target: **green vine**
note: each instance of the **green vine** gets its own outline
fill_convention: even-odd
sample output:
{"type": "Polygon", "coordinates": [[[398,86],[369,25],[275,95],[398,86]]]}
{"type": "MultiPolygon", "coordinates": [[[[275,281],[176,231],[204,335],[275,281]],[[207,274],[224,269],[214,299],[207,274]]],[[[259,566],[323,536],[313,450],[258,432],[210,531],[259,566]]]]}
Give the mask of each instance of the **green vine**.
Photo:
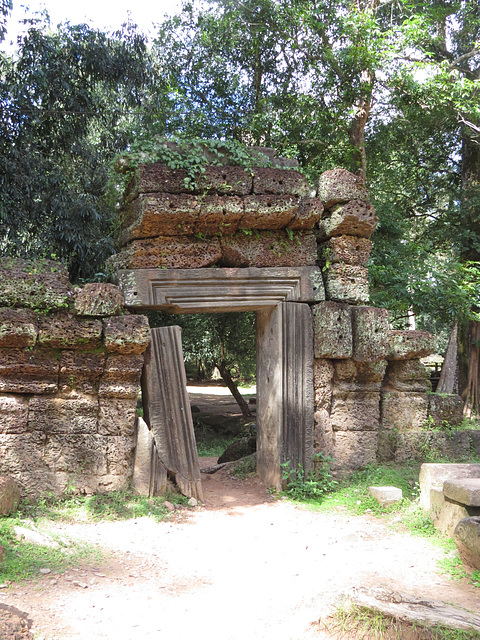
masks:
{"type": "Polygon", "coordinates": [[[205,167],[211,165],[215,166],[230,165],[242,167],[249,171],[254,167],[264,167],[271,166],[271,159],[259,151],[251,149],[237,141],[209,140],[172,138],[174,139],[157,138],[150,140],[140,140],[132,145],[129,151],[118,155],[114,160],[114,170],[123,175],[126,184],[135,170],[141,164],[161,163],[172,169],[183,169],[187,173],[184,180],[185,188],[194,191],[197,187],[197,181],[199,176],[205,173],[205,167]]]}

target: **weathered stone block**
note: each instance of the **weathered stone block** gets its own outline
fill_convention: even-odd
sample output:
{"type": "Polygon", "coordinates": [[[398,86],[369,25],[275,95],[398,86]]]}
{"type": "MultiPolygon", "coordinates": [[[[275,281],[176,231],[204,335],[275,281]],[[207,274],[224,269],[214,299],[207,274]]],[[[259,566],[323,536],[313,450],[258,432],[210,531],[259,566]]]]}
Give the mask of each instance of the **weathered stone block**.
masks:
{"type": "Polygon", "coordinates": [[[120,476],[124,481],[128,482],[131,478],[133,474],[133,470],[135,443],[133,437],[121,435],[115,436],[108,436],[108,438],[104,438],[104,446],[103,448],[108,471],[109,474],[120,476]]]}
{"type": "Polygon", "coordinates": [[[358,362],[348,359],[346,360],[336,360],[334,363],[334,385],[336,389],[343,391],[374,391],[379,392],[381,387],[381,383],[385,374],[387,363],[384,359],[374,362],[358,362]]]}
{"type": "Polygon", "coordinates": [[[354,200],[344,205],[339,205],[334,207],[324,214],[318,225],[318,240],[324,240],[334,236],[339,236],[343,235],[369,238],[375,230],[379,220],[375,214],[375,210],[373,206],[361,200],[354,200]]]}
{"type": "Polygon", "coordinates": [[[106,358],[105,354],[100,352],[96,353],[66,350],[61,352],[60,361],[60,371],[59,384],[61,392],[68,392],[73,390],[79,393],[94,394],[98,392],[99,380],[103,373],[106,358]]]}
{"type": "Polygon", "coordinates": [[[319,198],[305,197],[300,199],[297,210],[293,219],[288,223],[287,227],[293,230],[308,229],[312,229],[320,219],[323,212],[324,211],[323,204],[319,198]]]}
{"type": "Polygon", "coordinates": [[[313,447],[314,453],[322,453],[329,456],[333,456],[334,452],[334,437],[329,412],[325,409],[321,409],[315,412],[314,417],[314,438],[313,447]]]}
{"type": "Polygon", "coordinates": [[[276,230],[283,229],[294,217],[298,208],[298,199],[292,196],[274,195],[257,195],[244,197],[244,215],[238,226],[243,229],[276,230]]]}
{"type": "Polygon", "coordinates": [[[28,398],[17,395],[0,395],[0,434],[8,433],[11,434],[21,434],[27,431],[28,411],[28,398]]]}
{"type": "Polygon", "coordinates": [[[442,493],[444,483],[454,478],[480,478],[480,464],[439,463],[423,463],[420,470],[419,482],[421,491],[420,498],[420,504],[423,510],[429,511],[437,500],[432,501],[431,491],[442,493]]]}
{"type": "Polygon", "coordinates": [[[102,324],[100,320],[83,318],[76,317],[70,314],[64,313],[59,313],[52,316],[44,316],[39,318],[39,327],[38,344],[47,347],[55,349],[73,349],[94,350],[101,346],[102,324]]]}
{"type": "Polygon", "coordinates": [[[380,413],[380,401],[379,394],[374,392],[345,392],[334,390],[330,417],[333,431],[377,431],[379,427],[380,413]]]}
{"type": "Polygon", "coordinates": [[[444,482],[443,487],[444,496],[455,502],[468,506],[480,507],[480,477],[474,478],[452,478],[444,482]]]}
{"type": "Polygon", "coordinates": [[[458,394],[436,394],[434,393],[429,395],[429,415],[432,419],[435,426],[439,428],[446,425],[457,426],[463,421],[463,400],[458,394]]]}
{"type": "Polygon", "coordinates": [[[135,169],[135,173],[126,189],[129,198],[136,198],[138,194],[158,192],[176,194],[187,193],[191,192],[186,185],[187,171],[184,169],[172,169],[160,163],[153,163],[151,164],[141,164],[135,169]]]}
{"type": "Polygon", "coordinates": [[[104,329],[104,343],[107,351],[125,354],[140,354],[144,352],[150,341],[150,330],[148,320],[145,316],[137,315],[128,315],[108,318],[103,321],[104,329]]]}
{"type": "Polygon", "coordinates": [[[381,395],[381,414],[382,428],[387,430],[394,429],[401,431],[420,430],[425,423],[428,415],[428,398],[427,394],[418,393],[388,392],[383,391],[381,395]]]}
{"type": "Polygon", "coordinates": [[[336,204],[343,203],[353,200],[360,200],[368,202],[369,198],[367,189],[358,177],[346,170],[339,168],[327,171],[320,175],[315,185],[317,197],[321,199],[326,209],[330,208],[336,204]]]}
{"type": "Polygon", "coordinates": [[[401,330],[390,330],[388,340],[389,345],[387,357],[388,360],[397,360],[418,359],[430,355],[434,350],[434,337],[429,333],[425,331],[409,330],[399,331],[401,330]]]}
{"type": "Polygon", "coordinates": [[[0,478],[0,516],[8,516],[16,511],[19,503],[21,495],[20,488],[16,481],[12,477],[2,476],[0,478]]]}
{"type": "Polygon", "coordinates": [[[55,393],[58,389],[59,363],[58,353],[50,350],[36,348],[32,350],[0,349],[0,393],[55,393]]]}
{"type": "Polygon", "coordinates": [[[332,469],[340,472],[349,473],[373,463],[376,462],[377,442],[377,432],[340,431],[335,433],[334,450],[333,456],[334,458],[332,469]]]}
{"type": "Polygon", "coordinates": [[[332,393],[332,383],[334,372],[334,365],[332,361],[325,359],[314,359],[314,400],[316,410],[325,409],[329,411],[330,409],[332,393]]]}
{"type": "Polygon", "coordinates": [[[468,517],[461,520],[457,525],[454,532],[455,540],[463,563],[475,570],[480,571],[480,517],[468,517]]]}
{"type": "Polygon", "coordinates": [[[232,236],[220,238],[222,254],[219,264],[226,267],[254,267],[307,266],[316,264],[316,245],[315,238],[312,232],[295,232],[294,237],[290,237],[283,231],[262,231],[254,233],[239,232],[232,236]]]}
{"type": "Polygon", "coordinates": [[[54,310],[69,307],[72,297],[72,286],[68,279],[68,273],[65,265],[48,260],[29,261],[20,259],[2,258],[0,269],[0,307],[23,307],[38,310],[54,310]]]}
{"type": "Polygon", "coordinates": [[[267,167],[268,168],[253,168],[253,194],[295,195],[296,196],[308,196],[310,191],[310,187],[306,178],[300,172],[293,170],[285,170],[267,167]]]}
{"type": "Polygon", "coordinates": [[[337,263],[332,265],[325,271],[324,276],[326,295],[328,300],[332,300],[338,302],[346,302],[354,305],[368,303],[369,297],[368,270],[364,267],[337,263]]]}
{"type": "Polygon", "coordinates": [[[338,263],[342,263],[364,267],[368,261],[372,247],[372,242],[367,238],[348,235],[341,235],[329,239],[324,245],[321,257],[325,262],[327,261],[332,264],[338,263]]]}
{"type": "Polygon", "coordinates": [[[232,166],[207,166],[204,173],[197,176],[197,186],[195,192],[200,194],[209,193],[216,193],[220,195],[242,196],[252,193],[253,178],[251,172],[242,167],[232,166]]]}
{"type": "Polygon", "coordinates": [[[389,313],[387,309],[362,306],[352,308],[353,360],[371,362],[385,359],[387,348],[387,337],[389,329],[389,313]]]}
{"type": "Polygon", "coordinates": [[[386,374],[383,385],[384,391],[417,392],[427,392],[431,390],[431,384],[428,371],[420,360],[407,360],[403,361],[390,361],[387,367],[386,374]]]}
{"type": "Polygon", "coordinates": [[[375,499],[383,506],[387,506],[401,501],[403,497],[402,490],[396,487],[390,486],[370,486],[369,491],[370,495],[375,499]]]}
{"type": "Polygon", "coordinates": [[[200,199],[200,212],[194,230],[195,234],[201,234],[205,236],[222,235],[231,235],[236,232],[240,221],[244,214],[244,204],[241,198],[233,196],[215,196],[206,196],[200,199]]]}
{"type": "Polygon", "coordinates": [[[97,432],[98,412],[98,400],[90,396],[70,396],[63,398],[55,397],[33,396],[29,402],[28,425],[28,431],[40,431],[46,434],[93,434],[97,432]]]}
{"type": "Polygon", "coordinates": [[[129,398],[136,399],[139,394],[140,380],[144,359],[144,355],[133,355],[111,354],[107,359],[103,373],[100,381],[99,392],[99,397],[129,398]]]}
{"type": "Polygon", "coordinates": [[[118,286],[108,283],[86,283],[82,289],[78,288],[75,290],[74,311],[77,315],[84,316],[92,316],[103,317],[121,314],[124,307],[124,298],[118,286]]]}
{"type": "Polygon", "coordinates": [[[179,269],[192,269],[211,266],[218,262],[222,254],[218,238],[212,238],[207,241],[194,237],[183,236],[173,237],[162,236],[152,239],[135,240],[119,253],[107,261],[111,269],[149,269],[156,268],[179,269]]]}
{"type": "Polygon", "coordinates": [[[135,426],[137,414],[136,411],[136,399],[100,399],[99,410],[98,434],[108,436],[133,436],[135,432],[135,426]]]}
{"type": "Polygon", "coordinates": [[[0,347],[15,348],[20,348],[31,347],[35,345],[37,338],[38,328],[36,316],[32,311],[25,309],[20,309],[0,308],[0,347]]]}
{"type": "Polygon", "coordinates": [[[348,305],[328,301],[317,304],[313,307],[314,323],[314,352],[315,358],[326,358],[337,359],[350,358],[352,354],[352,322],[351,309],[348,305]]]}
{"type": "Polygon", "coordinates": [[[124,219],[118,241],[119,247],[134,239],[149,238],[160,236],[182,236],[192,234],[200,212],[199,200],[196,196],[183,194],[179,195],[160,193],[162,194],[149,194],[141,195],[128,205],[128,209],[123,212],[124,219]]]}

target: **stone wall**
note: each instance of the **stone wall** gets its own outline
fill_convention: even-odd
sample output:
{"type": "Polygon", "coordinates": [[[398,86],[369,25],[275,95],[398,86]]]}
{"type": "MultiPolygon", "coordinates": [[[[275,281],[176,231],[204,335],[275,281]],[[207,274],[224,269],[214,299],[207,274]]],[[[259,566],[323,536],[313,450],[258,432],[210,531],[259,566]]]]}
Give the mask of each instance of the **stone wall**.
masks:
{"type": "Polygon", "coordinates": [[[16,478],[26,494],[37,495],[47,492],[60,494],[68,490],[87,493],[125,488],[131,479],[135,446],[136,406],[144,353],[149,341],[149,327],[145,316],[131,315],[124,309],[123,298],[118,288],[110,284],[88,284],[81,288],[71,286],[64,267],[51,261],[33,262],[18,260],[4,260],[0,268],[0,474],[16,478]]]}
{"type": "Polygon", "coordinates": [[[258,168],[249,171],[233,166],[208,167],[193,193],[185,185],[186,172],[154,164],[139,166],[129,184],[120,216],[119,253],[111,259],[113,269],[193,269],[210,266],[223,267],[282,267],[317,266],[323,279],[325,300],[312,305],[314,329],[314,375],[315,409],[314,451],[332,455],[338,470],[348,472],[376,461],[411,458],[411,444],[429,421],[438,426],[450,410],[450,420],[458,420],[459,397],[455,396],[446,399],[432,394],[427,372],[420,359],[433,351],[433,337],[425,331],[391,331],[388,311],[369,306],[368,270],[366,266],[372,246],[370,238],[378,222],[367,191],[354,175],[343,169],[335,169],[322,174],[312,190],[304,177],[296,170],[276,167],[258,168]]]}

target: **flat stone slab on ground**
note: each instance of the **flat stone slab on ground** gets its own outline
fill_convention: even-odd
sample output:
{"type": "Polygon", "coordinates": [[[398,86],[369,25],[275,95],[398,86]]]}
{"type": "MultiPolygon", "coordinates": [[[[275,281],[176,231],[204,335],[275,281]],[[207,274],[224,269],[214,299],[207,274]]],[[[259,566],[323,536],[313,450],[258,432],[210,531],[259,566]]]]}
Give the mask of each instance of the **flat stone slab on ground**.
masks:
{"type": "Polygon", "coordinates": [[[395,503],[399,501],[403,498],[402,490],[398,488],[391,486],[370,486],[369,491],[370,495],[376,499],[382,506],[386,506],[395,503]]]}
{"type": "Polygon", "coordinates": [[[476,478],[454,478],[443,483],[443,492],[445,496],[454,501],[469,506],[480,506],[480,477],[476,478]]]}

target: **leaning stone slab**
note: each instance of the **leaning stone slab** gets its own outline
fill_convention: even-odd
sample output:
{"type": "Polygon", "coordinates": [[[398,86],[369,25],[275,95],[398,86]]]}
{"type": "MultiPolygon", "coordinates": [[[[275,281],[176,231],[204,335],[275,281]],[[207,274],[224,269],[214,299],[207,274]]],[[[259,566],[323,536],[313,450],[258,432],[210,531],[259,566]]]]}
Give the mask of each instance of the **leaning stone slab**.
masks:
{"type": "Polygon", "coordinates": [[[118,287],[109,283],[88,283],[82,288],[75,289],[74,312],[80,316],[106,317],[122,313],[124,306],[124,299],[118,287]]]}
{"type": "Polygon", "coordinates": [[[353,348],[352,357],[354,361],[369,362],[384,360],[386,355],[387,349],[386,340],[389,329],[389,313],[387,309],[366,306],[352,307],[352,318],[353,348]]]}
{"type": "Polygon", "coordinates": [[[48,260],[31,261],[19,259],[3,258],[0,267],[0,307],[24,308],[53,311],[59,309],[64,309],[70,306],[73,293],[72,286],[69,281],[66,267],[59,263],[48,260]]]}
{"type": "Polygon", "coordinates": [[[39,318],[39,327],[38,344],[44,347],[55,349],[76,349],[93,350],[101,347],[102,327],[101,320],[77,317],[67,313],[58,313],[52,316],[43,316],[39,318]]]}
{"type": "Polygon", "coordinates": [[[434,337],[429,333],[425,331],[413,330],[390,330],[388,338],[388,345],[389,345],[387,357],[388,360],[399,360],[418,359],[430,355],[434,350],[434,337]]]}
{"type": "Polygon", "coordinates": [[[335,301],[348,303],[354,305],[366,304],[369,300],[368,270],[364,267],[337,263],[332,265],[326,270],[324,275],[326,295],[327,299],[335,301]]]}
{"type": "Polygon", "coordinates": [[[283,231],[259,231],[252,233],[238,231],[235,235],[220,238],[221,248],[221,257],[219,264],[225,267],[255,267],[259,268],[272,267],[298,267],[315,265],[317,260],[317,250],[315,238],[312,231],[297,231],[292,237],[283,231]]]}
{"type": "Polygon", "coordinates": [[[315,185],[316,189],[317,197],[321,199],[326,209],[340,203],[344,203],[353,200],[359,200],[367,202],[369,199],[368,192],[364,184],[355,175],[344,169],[336,168],[335,169],[327,171],[320,175],[315,185]]]}
{"type": "Polygon", "coordinates": [[[282,229],[286,227],[296,214],[298,207],[298,199],[289,195],[256,195],[244,197],[244,215],[239,224],[240,229],[277,230],[282,229]]]}
{"type": "Polygon", "coordinates": [[[212,238],[207,241],[196,237],[182,236],[174,237],[161,236],[151,239],[134,240],[119,253],[108,260],[108,265],[112,270],[125,269],[153,269],[157,268],[176,269],[193,269],[211,266],[218,262],[222,254],[218,238],[212,238]]]}
{"type": "Polygon", "coordinates": [[[426,463],[421,466],[419,479],[421,492],[420,499],[420,505],[425,510],[430,510],[432,505],[432,492],[443,494],[443,487],[444,483],[453,479],[457,479],[480,478],[480,464],[440,463],[426,463]]]}
{"type": "Polygon", "coordinates": [[[432,419],[435,426],[440,428],[445,425],[456,426],[460,425],[463,419],[463,409],[464,403],[462,398],[456,394],[438,394],[434,393],[429,395],[429,415],[432,419]]]}
{"type": "Polygon", "coordinates": [[[161,462],[158,455],[152,433],[145,422],[142,418],[138,418],[137,441],[135,452],[134,473],[133,471],[132,488],[140,495],[149,496],[164,495],[167,489],[167,470],[161,462]]]}
{"type": "Polygon", "coordinates": [[[454,532],[454,537],[463,563],[472,568],[480,571],[480,517],[468,517],[461,520],[457,525],[454,532]]]}
{"type": "Polygon", "coordinates": [[[248,268],[227,268],[184,270],[125,270],[117,273],[118,283],[125,297],[126,305],[131,308],[148,306],[172,312],[231,311],[247,311],[276,306],[279,302],[305,302],[314,303],[325,299],[322,276],[320,268],[311,267],[248,268]]]}
{"type": "Polygon", "coordinates": [[[318,225],[318,239],[321,241],[332,237],[341,235],[354,236],[369,238],[375,230],[379,220],[375,214],[375,210],[373,206],[361,200],[354,200],[343,205],[337,205],[324,214],[318,225]]]}
{"type": "MultiPolygon", "coordinates": [[[[415,392],[425,393],[431,391],[431,384],[428,370],[420,360],[400,360],[398,361],[390,361],[388,364],[385,378],[383,384],[384,391],[415,392]]],[[[430,405],[430,395],[429,397],[429,407],[430,405]]]]}
{"type": "Polygon", "coordinates": [[[471,506],[480,507],[480,477],[474,478],[452,478],[444,482],[443,487],[443,493],[449,499],[467,506],[471,506]]]}
{"type": "Polygon", "coordinates": [[[137,315],[127,315],[108,318],[103,321],[104,329],[104,344],[107,351],[129,355],[130,354],[142,354],[147,347],[150,341],[150,330],[148,320],[145,316],[137,315]]]}
{"type": "Polygon", "coordinates": [[[388,430],[396,429],[398,432],[420,430],[427,420],[428,412],[428,397],[426,393],[387,392],[383,391],[381,395],[381,416],[382,428],[388,430]]]}
{"type": "Polygon", "coordinates": [[[0,348],[4,347],[13,348],[22,348],[31,347],[35,345],[37,338],[38,329],[36,316],[33,311],[25,309],[20,309],[0,308],[0,348]]]}
{"type": "Polygon", "coordinates": [[[365,267],[368,261],[372,247],[372,242],[367,238],[350,235],[343,235],[330,238],[323,246],[322,258],[325,262],[334,263],[342,263],[365,267]]]}
{"type": "Polygon", "coordinates": [[[360,431],[364,432],[373,431],[378,431],[380,415],[379,400],[379,394],[374,392],[342,392],[334,390],[332,398],[331,414],[330,415],[332,427],[333,431],[360,431]]]}
{"type": "Polygon", "coordinates": [[[13,478],[5,476],[0,476],[0,516],[8,516],[16,511],[21,497],[21,493],[20,488],[16,481],[13,478]]]}
{"type": "Polygon", "coordinates": [[[390,486],[369,486],[369,494],[375,499],[383,506],[387,506],[401,501],[403,497],[402,490],[396,487],[390,486]]]}
{"type": "Polygon", "coordinates": [[[306,178],[300,172],[293,170],[285,170],[267,167],[268,168],[253,168],[253,194],[257,195],[262,194],[308,196],[310,191],[310,187],[306,178]]]}
{"type": "Polygon", "coordinates": [[[340,359],[351,358],[352,352],[352,323],[351,306],[330,301],[325,301],[318,304],[313,307],[314,326],[314,358],[340,359]]]}
{"type": "Polygon", "coordinates": [[[49,394],[58,391],[59,363],[57,352],[36,347],[32,350],[14,349],[0,349],[0,393],[14,393],[49,394]]]}

